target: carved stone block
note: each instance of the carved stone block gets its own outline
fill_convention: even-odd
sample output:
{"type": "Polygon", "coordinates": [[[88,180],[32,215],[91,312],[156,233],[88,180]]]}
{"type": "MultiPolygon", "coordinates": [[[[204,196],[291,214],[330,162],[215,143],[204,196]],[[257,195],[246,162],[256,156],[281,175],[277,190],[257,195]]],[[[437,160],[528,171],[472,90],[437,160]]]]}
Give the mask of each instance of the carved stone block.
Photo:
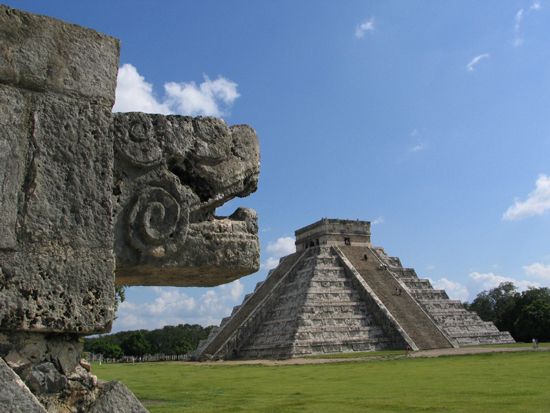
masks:
{"type": "Polygon", "coordinates": [[[12,252],[0,252],[0,329],[52,332],[73,332],[83,334],[109,331],[114,314],[114,280],[112,275],[114,260],[110,251],[101,250],[77,249],[56,246],[49,249],[42,248],[38,251],[12,252]]]}
{"type": "Polygon", "coordinates": [[[229,217],[215,216],[215,208],[236,197],[244,197],[256,190],[259,170],[259,150],[257,138],[253,130],[246,126],[229,127],[220,119],[154,115],[139,113],[114,114],[115,169],[114,186],[116,275],[118,283],[134,285],[166,285],[195,286],[218,285],[257,270],[259,253],[256,213],[251,210],[239,209],[229,217]]]}
{"type": "Polygon", "coordinates": [[[111,249],[113,242],[111,215],[111,186],[113,162],[112,142],[109,136],[110,114],[109,108],[78,100],[47,94],[33,96],[34,103],[30,109],[30,120],[25,129],[29,147],[20,210],[20,243],[70,245],[74,248],[82,247],[111,249]]]}
{"type": "Polygon", "coordinates": [[[17,243],[16,228],[19,196],[25,174],[27,149],[28,145],[26,137],[27,131],[25,127],[28,122],[28,107],[24,93],[12,87],[0,86],[0,218],[0,249],[14,249],[17,243]]]}
{"type": "Polygon", "coordinates": [[[7,148],[0,156],[1,196],[0,226],[5,229],[0,236],[0,296],[4,305],[0,306],[0,328],[17,330],[64,331],[90,333],[104,331],[110,326],[114,305],[114,259],[112,253],[113,236],[111,214],[111,189],[113,162],[113,150],[109,132],[111,117],[109,108],[82,100],[56,95],[15,89],[9,86],[0,85],[0,98],[3,128],[0,132],[0,146],[7,148]]]}
{"type": "Polygon", "coordinates": [[[0,280],[0,329],[51,332],[67,332],[87,334],[105,331],[110,327],[114,310],[114,273],[112,209],[113,142],[110,133],[119,48],[117,40],[94,31],[41,16],[37,16],[0,6],[0,280]]]}
{"type": "Polygon", "coordinates": [[[104,384],[101,389],[100,393],[95,403],[91,407],[89,411],[91,413],[110,413],[114,412],[123,413],[147,413],[147,411],[139,401],[125,385],[118,381],[114,381],[104,384]]]}
{"type": "Polygon", "coordinates": [[[0,358],[0,411],[7,413],[46,413],[46,411],[25,384],[13,370],[0,358]]]}
{"type": "Polygon", "coordinates": [[[99,33],[95,31],[44,16],[34,15],[0,5],[0,82],[9,83],[28,90],[41,91],[50,91],[97,101],[111,107],[114,102],[119,52],[119,44],[117,39],[99,33]]]}

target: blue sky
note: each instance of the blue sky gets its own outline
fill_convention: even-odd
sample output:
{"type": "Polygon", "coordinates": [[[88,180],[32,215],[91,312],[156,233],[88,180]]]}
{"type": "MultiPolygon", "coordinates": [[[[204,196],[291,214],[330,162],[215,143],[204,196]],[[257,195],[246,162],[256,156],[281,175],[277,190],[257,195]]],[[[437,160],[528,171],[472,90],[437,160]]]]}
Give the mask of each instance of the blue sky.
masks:
{"type": "Polygon", "coordinates": [[[515,280],[519,286],[550,286],[550,1],[276,1],[93,1],[6,1],[6,5],[59,18],[113,35],[121,40],[121,67],[115,109],[222,116],[229,124],[248,123],[256,129],[260,139],[262,162],[259,191],[247,199],[233,201],[219,212],[226,215],[241,205],[257,209],[260,220],[263,270],[236,282],[216,288],[130,288],[114,325],[114,331],[185,322],[211,324],[229,313],[281,255],[292,252],[294,230],[324,217],[373,220],[373,241],[456,298],[466,300],[506,279],[515,280]]]}

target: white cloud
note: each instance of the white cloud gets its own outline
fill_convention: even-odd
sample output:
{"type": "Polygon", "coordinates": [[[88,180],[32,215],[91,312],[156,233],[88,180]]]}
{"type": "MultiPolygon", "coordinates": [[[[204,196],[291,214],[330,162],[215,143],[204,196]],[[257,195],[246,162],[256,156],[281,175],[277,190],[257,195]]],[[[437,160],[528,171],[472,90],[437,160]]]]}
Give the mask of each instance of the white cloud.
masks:
{"type": "Polygon", "coordinates": [[[234,282],[206,290],[199,298],[192,297],[181,288],[171,287],[155,287],[151,289],[154,295],[153,299],[147,302],[133,302],[129,300],[120,304],[114,326],[113,331],[131,330],[144,328],[149,329],[160,328],[166,325],[175,325],[185,323],[207,325],[219,324],[222,318],[231,314],[232,307],[242,302],[244,286],[239,279],[234,282]]]}
{"type": "Polygon", "coordinates": [[[540,278],[545,280],[550,281],[550,265],[546,265],[537,262],[523,267],[526,274],[529,275],[533,275],[540,278]]]}
{"type": "Polygon", "coordinates": [[[130,64],[124,64],[119,69],[117,78],[116,97],[113,112],[120,112],[137,111],[149,113],[157,113],[166,114],[170,113],[170,108],[165,104],[159,102],[153,94],[153,89],[152,84],[146,82],[144,77],[140,75],[135,67],[130,64]]]}
{"type": "Polygon", "coordinates": [[[480,289],[485,290],[491,289],[496,287],[500,284],[504,282],[513,282],[515,286],[517,286],[519,290],[525,290],[531,287],[539,287],[539,284],[535,282],[527,280],[519,280],[509,277],[498,275],[491,272],[487,273],[472,272],[469,276],[473,280],[477,283],[482,284],[480,289]]]}
{"type": "Polygon", "coordinates": [[[469,292],[467,287],[457,282],[452,281],[444,277],[440,279],[434,281],[430,280],[432,284],[435,289],[441,289],[445,290],[448,295],[451,299],[459,300],[463,302],[468,300],[469,296],[469,292]]]}
{"type": "Polygon", "coordinates": [[[357,26],[355,30],[355,34],[356,38],[363,38],[366,32],[371,32],[375,30],[375,21],[374,17],[371,17],[371,18],[363,22],[357,26]]]}
{"type": "Polygon", "coordinates": [[[222,77],[212,80],[205,76],[203,84],[197,85],[193,82],[183,83],[179,83],[169,82],[164,85],[167,96],[167,102],[172,109],[177,113],[193,115],[204,115],[221,116],[223,112],[222,107],[228,107],[240,96],[237,90],[237,84],[222,77]]]}
{"type": "Polygon", "coordinates": [[[268,243],[266,250],[271,254],[262,265],[262,269],[269,270],[275,268],[279,263],[279,259],[284,256],[294,253],[296,251],[295,246],[295,239],[292,237],[280,237],[276,240],[268,243]]]}
{"type": "Polygon", "coordinates": [[[416,143],[409,147],[409,151],[413,153],[422,151],[426,149],[428,145],[426,141],[421,140],[421,132],[418,128],[414,128],[409,134],[410,137],[415,139],[416,143]]]}
{"type": "Polygon", "coordinates": [[[503,215],[503,220],[517,220],[528,217],[533,216],[543,215],[546,211],[550,210],[550,177],[542,174],[538,178],[535,185],[535,190],[530,193],[525,201],[516,200],[513,205],[508,208],[503,215]]]}
{"type": "Polygon", "coordinates": [[[422,142],[421,142],[414,145],[410,148],[410,152],[418,152],[423,151],[427,147],[426,143],[422,142]]]}
{"type": "Polygon", "coordinates": [[[516,12],[514,19],[514,36],[513,45],[517,47],[523,44],[523,39],[521,35],[521,26],[524,16],[524,9],[522,8],[516,12]]]}
{"type": "Polygon", "coordinates": [[[280,237],[275,241],[268,244],[266,249],[270,253],[275,256],[280,257],[291,254],[291,253],[295,252],[295,239],[292,237],[280,237]]]}
{"type": "Polygon", "coordinates": [[[533,10],[537,11],[541,9],[541,4],[539,0],[534,0],[532,4],[529,9],[529,10],[533,10]]]}
{"type": "Polygon", "coordinates": [[[524,39],[522,35],[522,26],[525,19],[531,12],[535,12],[541,10],[541,4],[539,0],[534,0],[529,8],[528,8],[526,12],[524,8],[520,8],[516,13],[514,17],[514,34],[513,44],[516,48],[520,46],[524,43],[524,39]]]}
{"type": "Polygon", "coordinates": [[[240,95],[237,90],[238,84],[221,76],[211,81],[205,74],[203,82],[198,85],[194,82],[168,82],[163,85],[165,94],[162,100],[154,96],[152,84],[148,83],[132,64],[123,64],[118,72],[115,104],[113,108],[113,112],[120,112],[139,111],[149,113],[221,116],[225,114],[240,95]]]}
{"type": "Polygon", "coordinates": [[[370,223],[373,225],[379,225],[384,223],[385,222],[385,218],[382,216],[380,216],[376,218],[370,223]]]}
{"type": "Polygon", "coordinates": [[[474,71],[476,66],[478,65],[481,60],[489,58],[491,56],[487,53],[483,53],[474,57],[466,66],[467,71],[472,72],[474,71]]]}
{"type": "Polygon", "coordinates": [[[273,257],[268,257],[266,261],[261,265],[262,269],[269,270],[273,269],[277,267],[279,263],[279,258],[273,257]]]}

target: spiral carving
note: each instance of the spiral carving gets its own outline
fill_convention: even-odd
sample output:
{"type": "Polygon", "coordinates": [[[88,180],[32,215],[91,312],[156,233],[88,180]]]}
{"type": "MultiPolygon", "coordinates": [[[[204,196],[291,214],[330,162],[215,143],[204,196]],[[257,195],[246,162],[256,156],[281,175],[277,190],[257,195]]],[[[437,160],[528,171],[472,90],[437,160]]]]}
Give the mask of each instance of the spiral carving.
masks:
{"type": "Polygon", "coordinates": [[[129,241],[132,246],[148,256],[160,258],[177,250],[177,245],[183,243],[187,234],[189,210],[184,203],[166,190],[159,187],[148,187],[143,189],[130,209],[128,217],[128,230],[129,241]]]}
{"type": "Polygon", "coordinates": [[[127,160],[133,164],[139,166],[151,166],[159,164],[163,158],[162,142],[157,138],[152,120],[152,116],[141,113],[126,113],[124,114],[116,114],[114,126],[115,134],[115,145],[118,152],[127,160]]]}

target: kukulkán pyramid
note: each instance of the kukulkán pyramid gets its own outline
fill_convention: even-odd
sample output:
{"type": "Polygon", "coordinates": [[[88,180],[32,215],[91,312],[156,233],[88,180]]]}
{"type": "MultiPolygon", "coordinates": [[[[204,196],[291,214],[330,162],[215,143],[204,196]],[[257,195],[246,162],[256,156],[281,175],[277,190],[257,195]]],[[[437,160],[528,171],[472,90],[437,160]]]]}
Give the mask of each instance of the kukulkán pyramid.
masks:
{"type": "Polygon", "coordinates": [[[508,332],[501,332],[490,322],[484,322],[475,313],[465,310],[460,301],[449,299],[445,291],[434,289],[428,279],[420,279],[412,268],[403,268],[398,258],[388,256],[383,249],[371,245],[370,222],[333,219],[323,219],[296,231],[296,252],[281,259],[279,266],[270,272],[265,281],[258,284],[253,293],[247,295],[241,305],[234,308],[231,316],[224,319],[219,327],[214,329],[207,340],[201,343],[195,354],[198,359],[217,358],[286,358],[313,354],[409,348],[414,350],[457,347],[465,345],[515,342],[508,332]]]}

